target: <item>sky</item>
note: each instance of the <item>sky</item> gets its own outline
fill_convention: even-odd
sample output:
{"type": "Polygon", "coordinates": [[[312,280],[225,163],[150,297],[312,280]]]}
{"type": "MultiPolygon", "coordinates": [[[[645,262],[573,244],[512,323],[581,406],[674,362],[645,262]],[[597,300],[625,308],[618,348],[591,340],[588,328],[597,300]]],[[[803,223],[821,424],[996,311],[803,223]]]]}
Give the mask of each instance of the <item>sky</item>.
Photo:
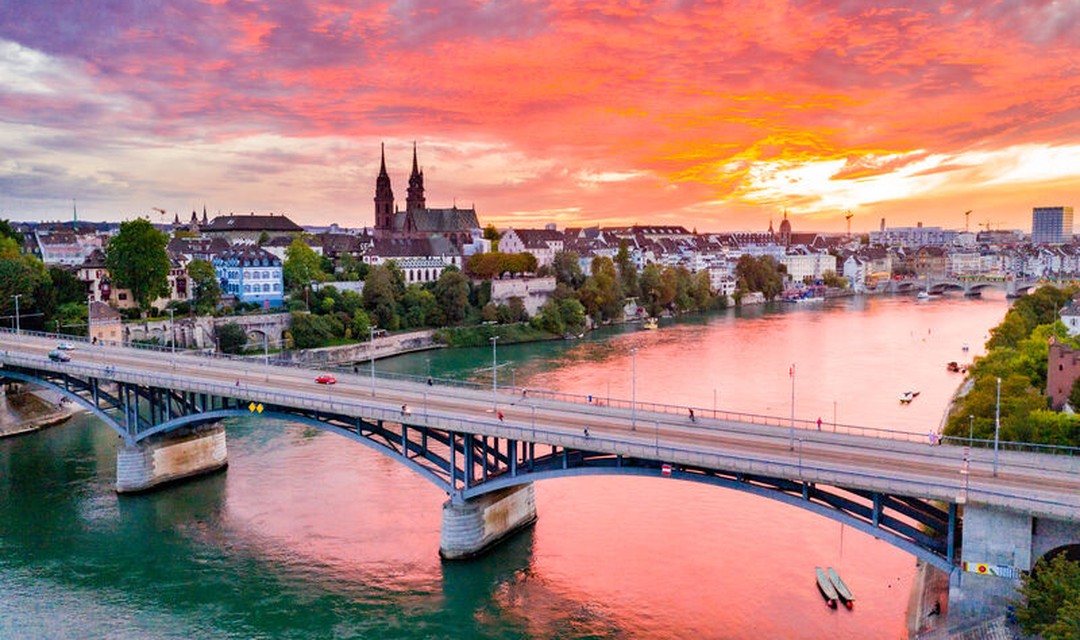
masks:
{"type": "Polygon", "coordinates": [[[172,221],[174,214],[281,213],[304,225],[370,226],[382,144],[397,203],[403,205],[415,143],[430,207],[475,206],[481,223],[505,227],[677,224],[696,230],[764,230],[788,214],[794,231],[865,231],[881,225],[1030,230],[1033,206],[1080,206],[1080,0],[838,1],[456,0],[319,1],[291,0],[0,0],[0,220],[79,219],[172,221]]]}

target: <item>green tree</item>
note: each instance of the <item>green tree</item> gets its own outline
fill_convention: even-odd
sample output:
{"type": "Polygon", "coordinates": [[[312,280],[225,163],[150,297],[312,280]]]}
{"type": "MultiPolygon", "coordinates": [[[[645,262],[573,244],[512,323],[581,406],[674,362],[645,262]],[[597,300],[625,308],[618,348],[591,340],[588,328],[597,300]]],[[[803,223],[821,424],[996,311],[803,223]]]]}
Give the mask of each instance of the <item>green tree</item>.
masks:
{"type": "Polygon", "coordinates": [[[636,297],[640,295],[638,284],[638,275],[637,270],[632,260],[627,241],[623,239],[620,240],[619,249],[614,261],[617,268],[620,282],[625,297],[636,297]]]}
{"type": "Polygon", "coordinates": [[[641,272],[640,283],[640,290],[641,294],[639,304],[644,307],[650,316],[659,316],[663,308],[662,300],[664,287],[661,269],[655,264],[649,262],[641,272]]]}
{"type": "Polygon", "coordinates": [[[296,237],[285,251],[285,260],[283,264],[283,274],[286,288],[294,292],[301,291],[313,282],[324,282],[329,278],[322,268],[322,258],[300,237],[296,237]]]}
{"type": "Polygon", "coordinates": [[[242,352],[246,346],[248,341],[248,337],[244,328],[239,324],[235,322],[228,322],[217,327],[217,334],[219,347],[222,352],[232,354],[237,354],[242,352]]]}
{"type": "Polygon", "coordinates": [[[442,311],[434,294],[417,283],[407,287],[401,303],[404,324],[408,327],[421,327],[438,326],[442,318],[442,311]]]}
{"type": "Polygon", "coordinates": [[[78,280],[72,272],[65,269],[54,266],[48,268],[48,273],[56,297],[56,301],[58,305],[72,302],[85,304],[86,300],[86,287],[84,283],[78,280]]]}
{"type": "Polygon", "coordinates": [[[144,312],[153,300],[169,294],[168,277],[171,267],[166,248],[168,237],[144,218],[121,222],[118,234],[110,239],[106,248],[106,265],[115,287],[130,289],[134,300],[144,312]]]}
{"type": "Polygon", "coordinates": [[[4,323],[14,328],[16,324],[14,320],[15,310],[15,295],[19,295],[19,327],[24,328],[42,329],[46,321],[52,321],[55,305],[55,298],[48,272],[43,263],[33,255],[23,254],[15,240],[9,237],[0,237],[0,315],[12,319],[4,323]]]}
{"type": "Polygon", "coordinates": [[[393,274],[386,266],[381,265],[372,267],[366,280],[362,295],[365,309],[376,326],[388,330],[396,330],[400,322],[397,311],[398,299],[393,274]]]}
{"type": "Polygon", "coordinates": [[[447,325],[458,325],[467,317],[469,309],[469,283],[465,275],[455,269],[445,269],[435,285],[434,294],[442,310],[447,325]]]}
{"type": "Polygon", "coordinates": [[[499,240],[503,237],[491,223],[483,228],[483,238],[492,242],[492,250],[497,252],[499,240]]]}
{"type": "Polygon", "coordinates": [[[584,274],[580,266],[579,257],[577,253],[570,251],[561,251],[554,254],[552,266],[557,282],[571,287],[576,289],[582,285],[585,279],[584,274]]]}
{"type": "Polygon", "coordinates": [[[1014,602],[1016,606],[1016,617],[1025,633],[1038,635],[1045,640],[1075,640],[1080,629],[1080,563],[1070,561],[1063,552],[1050,559],[1042,558],[1036,564],[1032,572],[1023,576],[1018,600],[1014,602]]]}
{"type": "Polygon", "coordinates": [[[0,238],[9,238],[15,241],[16,245],[21,247],[24,241],[23,234],[15,232],[7,218],[3,220],[0,220],[0,238]]]}
{"type": "Polygon", "coordinates": [[[211,314],[216,309],[220,299],[221,290],[215,269],[208,261],[195,259],[187,264],[187,273],[193,284],[196,313],[203,315],[211,314]]]}
{"type": "Polygon", "coordinates": [[[371,317],[362,309],[357,309],[353,314],[351,326],[353,338],[366,342],[370,337],[371,317]]]}

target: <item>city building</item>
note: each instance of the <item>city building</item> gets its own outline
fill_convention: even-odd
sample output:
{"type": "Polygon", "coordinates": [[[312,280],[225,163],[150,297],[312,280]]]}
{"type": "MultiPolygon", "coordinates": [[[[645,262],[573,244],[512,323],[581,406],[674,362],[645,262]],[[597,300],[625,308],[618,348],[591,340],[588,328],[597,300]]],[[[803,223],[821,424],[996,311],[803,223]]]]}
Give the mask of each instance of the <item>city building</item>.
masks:
{"type": "Polygon", "coordinates": [[[1057,206],[1053,207],[1033,207],[1031,244],[1063,244],[1072,241],[1073,207],[1057,206]]]}
{"type": "Polygon", "coordinates": [[[281,260],[261,248],[251,245],[240,245],[231,248],[214,257],[213,264],[224,295],[234,297],[241,302],[258,304],[264,308],[275,308],[283,305],[283,273],[281,260]]]}
{"type": "Polygon", "coordinates": [[[503,235],[499,242],[499,251],[503,253],[530,253],[536,258],[538,266],[547,266],[553,264],[555,254],[562,251],[564,246],[564,234],[554,229],[516,229],[510,228],[503,235]]]}
{"type": "Polygon", "coordinates": [[[375,198],[375,222],[374,233],[377,238],[427,238],[434,235],[446,238],[461,252],[462,246],[472,243],[472,230],[481,228],[474,208],[460,208],[455,205],[450,208],[427,208],[423,172],[419,169],[416,148],[414,143],[412,171],[409,178],[405,211],[400,211],[396,208],[390,178],[386,169],[384,147],[381,153],[380,171],[376,179],[375,198]]]}
{"type": "Polygon", "coordinates": [[[303,229],[284,215],[257,215],[253,213],[246,215],[238,215],[232,214],[216,217],[207,224],[200,226],[200,230],[203,235],[213,238],[218,237],[223,237],[231,244],[241,241],[255,243],[265,234],[271,239],[284,236],[288,237],[302,233],[303,229]]]}

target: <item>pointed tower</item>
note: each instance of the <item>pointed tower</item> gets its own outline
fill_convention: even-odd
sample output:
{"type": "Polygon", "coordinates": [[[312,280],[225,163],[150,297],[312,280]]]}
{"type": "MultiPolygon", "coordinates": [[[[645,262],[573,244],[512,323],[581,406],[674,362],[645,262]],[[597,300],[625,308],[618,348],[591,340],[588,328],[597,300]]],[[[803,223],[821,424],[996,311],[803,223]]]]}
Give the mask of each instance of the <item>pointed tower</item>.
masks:
{"type": "Polygon", "coordinates": [[[409,184],[407,194],[406,211],[411,212],[426,209],[426,204],[424,194],[423,173],[419,170],[417,156],[416,143],[414,142],[412,171],[409,180],[409,184]]]}
{"type": "Polygon", "coordinates": [[[208,221],[206,205],[204,204],[202,219],[201,224],[204,226],[208,224],[208,221]]]}
{"type": "Polygon", "coordinates": [[[787,212],[785,208],[784,212],[784,216],[779,228],[780,243],[786,247],[791,245],[791,224],[788,218],[787,212]]]}
{"type": "Polygon", "coordinates": [[[377,177],[374,200],[375,204],[375,234],[386,234],[393,230],[394,198],[390,181],[385,164],[385,147],[381,144],[381,164],[380,171],[377,177]]]}

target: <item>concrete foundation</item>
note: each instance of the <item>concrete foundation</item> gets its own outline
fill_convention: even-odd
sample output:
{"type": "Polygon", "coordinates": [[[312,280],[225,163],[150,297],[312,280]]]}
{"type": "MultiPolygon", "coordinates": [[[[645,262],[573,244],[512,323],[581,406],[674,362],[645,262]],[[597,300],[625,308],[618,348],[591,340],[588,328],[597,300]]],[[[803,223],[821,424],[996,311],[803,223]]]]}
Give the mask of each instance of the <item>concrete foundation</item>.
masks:
{"type": "Polygon", "coordinates": [[[160,439],[131,446],[124,445],[117,452],[117,473],[116,490],[119,494],[146,491],[174,481],[223,469],[227,464],[226,436],[224,426],[214,425],[160,439]]]}
{"type": "Polygon", "coordinates": [[[447,501],[443,506],[440,552],[441,558],[453,560],[470,558],[482,554],[503,539],[517,531],[534,523],[537,517],[533,483],[529,483],[487,494],[460,504],[447,501]]]}
{"type": "Polygon", "coordinates": [[[989,612],[1005,613],[1009,600],[1016,598],[1016,590],[1020,585],[1019,575],[1003,576],[983,574],[969,569],[974,566],[983,565],[1007,567],[1020,571],[1029,571],[1032,566],[1032,541],[1033,519],[1029,515],[969,503],[964,510],[962,561],[968,564],[969,570],[958,569],[951,575],[948,606],[950,622],[985,616],[989,612]]]}

